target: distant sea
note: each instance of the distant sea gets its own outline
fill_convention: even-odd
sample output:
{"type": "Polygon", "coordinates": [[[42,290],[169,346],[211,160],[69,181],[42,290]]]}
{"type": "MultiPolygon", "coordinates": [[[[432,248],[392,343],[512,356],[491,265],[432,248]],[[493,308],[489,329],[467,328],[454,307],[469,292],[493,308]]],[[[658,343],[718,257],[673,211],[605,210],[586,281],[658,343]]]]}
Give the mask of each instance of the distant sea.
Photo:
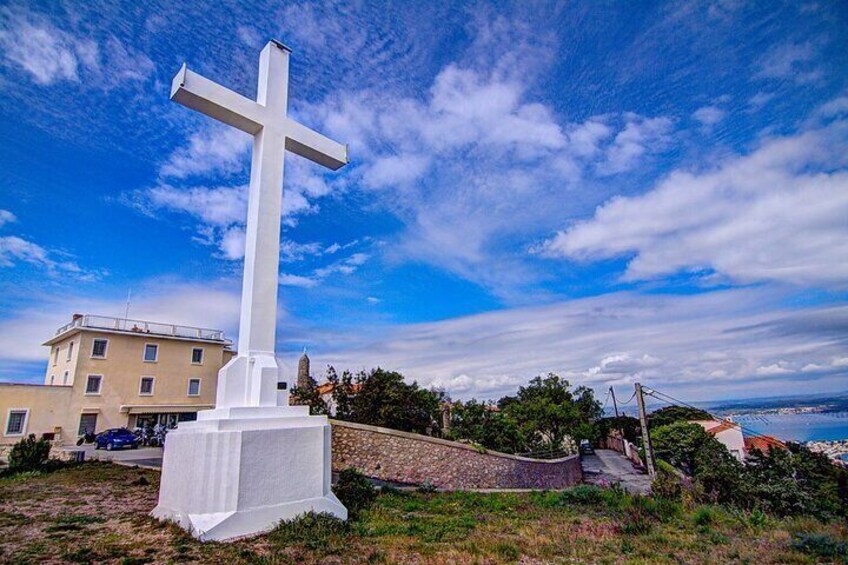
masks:
{"type": "Polygon", "coordinates": [[[743,428],[759,434],[769,435],[782,440],[799,441],[828,441],[848,439],[848,412],[796,414],[737,414],[732,416],[733,420],[740,424],[743,428]]]}

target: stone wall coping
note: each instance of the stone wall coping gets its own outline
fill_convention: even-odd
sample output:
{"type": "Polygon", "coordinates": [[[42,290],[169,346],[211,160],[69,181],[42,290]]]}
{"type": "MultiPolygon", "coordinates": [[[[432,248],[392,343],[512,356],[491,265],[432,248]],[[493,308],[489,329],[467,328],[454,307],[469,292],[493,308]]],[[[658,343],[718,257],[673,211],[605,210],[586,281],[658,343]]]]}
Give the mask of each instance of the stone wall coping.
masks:
{"type": "Polygon", "coordinates": [[[579,455],[573,455],[562,458],[552,459],[534,459],[500,452],[483,448],[482,449],[467,444],[419,434],[359,423],[330,419],[330,425],[345,427],[413,440],[427,442],[448,447],[467,450],[475,453],[507,459],[534,463],[551,464],[558,464],[579,458],[579,455]]]}

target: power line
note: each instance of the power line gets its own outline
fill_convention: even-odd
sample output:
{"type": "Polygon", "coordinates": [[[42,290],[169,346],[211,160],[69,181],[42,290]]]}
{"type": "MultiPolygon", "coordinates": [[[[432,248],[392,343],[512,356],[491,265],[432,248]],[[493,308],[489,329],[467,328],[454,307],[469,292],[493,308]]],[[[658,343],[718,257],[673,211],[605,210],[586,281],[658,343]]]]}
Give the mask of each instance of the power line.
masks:
{"type": "Polygon", "coordinates": [[[636,393],[634,390],[634,392],[628,400],[624,402],[620,402],[619,405],[627,405],[631,403],[634,399],[636,397],[636,393]]]}
{"type": "Polygon", "coordinates": [[[706,410],[694,406],[665,393],[647,387],[643,387],[643,391],[656,399],[673,405],[676,404],[690,408],[695,410],[699,410],[708,414],[715,419],[739,427],[742,431],[747,431],[749,436],[762,438],[768,441],[774,441],[775,438],[757,432],[737,422],[718,416],[706,410]],[[666,397],[667,401],[655,395],[660,395],[666,397]]]}

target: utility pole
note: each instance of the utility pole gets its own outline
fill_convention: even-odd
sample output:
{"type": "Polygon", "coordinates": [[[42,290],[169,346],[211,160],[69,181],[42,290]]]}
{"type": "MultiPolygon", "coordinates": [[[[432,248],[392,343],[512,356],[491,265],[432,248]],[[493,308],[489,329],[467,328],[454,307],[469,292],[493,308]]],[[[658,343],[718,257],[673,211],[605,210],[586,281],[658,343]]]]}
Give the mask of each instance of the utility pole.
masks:
{"type": "Polygon", "coordinates": [[[619,415],[616,399],[613,387],[611,386],[610,385],[609,389],[613,402],[614,406],[615,416],[618,421],[619,415]]]}
{"type": "Polygon", "coordinates": [[[649,476],[653,479],[656,475],[656,470],[654,462],[654,456],[649,432],[642,387],[640,383],[635,383],[635,389],[642,433],[643,445],[645,453],[646,465],[649,476]]]}

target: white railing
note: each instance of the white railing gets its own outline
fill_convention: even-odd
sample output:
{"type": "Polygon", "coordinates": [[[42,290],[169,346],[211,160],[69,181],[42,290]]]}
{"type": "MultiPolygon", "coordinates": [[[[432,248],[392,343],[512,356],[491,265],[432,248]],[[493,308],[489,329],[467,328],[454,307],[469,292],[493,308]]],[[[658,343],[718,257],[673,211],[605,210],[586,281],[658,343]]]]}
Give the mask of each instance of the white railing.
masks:
{"type": "Polygon", "coordinates": [[[59,335],[74,328],[80,327],[148,334],[198,339],[225,341],[224,332],[219,330],[138,320],[92,315],[85,315],[76,318],[56,331],[55,335],[59,335]]]}

